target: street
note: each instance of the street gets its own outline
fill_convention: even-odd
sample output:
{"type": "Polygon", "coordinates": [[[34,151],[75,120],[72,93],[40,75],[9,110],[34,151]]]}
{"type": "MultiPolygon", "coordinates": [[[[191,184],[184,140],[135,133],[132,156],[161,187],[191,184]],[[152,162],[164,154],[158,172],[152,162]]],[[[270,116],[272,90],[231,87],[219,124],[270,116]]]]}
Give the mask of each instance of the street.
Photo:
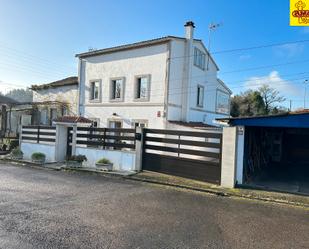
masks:
{"type": "Polygon", "coordinates": [[[57,171],[0,164],[0,248],[6,249],[15,248],[141,248],[149,249],[158,248],[308,248],[309,242],[309,211],[302,208],[233,198],[215,196],[196,192],[164,187],[112,177],[108,177],[87,173],[57,171]]]}

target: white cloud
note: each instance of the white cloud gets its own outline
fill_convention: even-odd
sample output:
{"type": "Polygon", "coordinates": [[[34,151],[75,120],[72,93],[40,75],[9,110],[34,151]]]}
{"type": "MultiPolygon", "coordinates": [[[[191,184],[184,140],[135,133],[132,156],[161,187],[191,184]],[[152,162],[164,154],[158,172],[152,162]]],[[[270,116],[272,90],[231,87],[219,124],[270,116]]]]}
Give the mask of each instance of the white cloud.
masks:
{"type": "Polygon", "coordinates": [[[282,95],[289,96],[298,96],[303,93],[302,92],[301,88],[293,83],[280,77],[279,73],[277,71],[273,71],[268,74],[270,75],[262,76],[258,76],[252,77],[247,80],[245,84],[245,88],[248,89],[253,89],[253,90],[257,89],[263,85],[263,84],[267,84],[279,91],[282,95]]]}
{"type": "Polygon", "coordinates": [[[304,49],[304,45],[302,44],[297,43],[293,43],[291,44],[286,44],[276,47],[275,50],[274,49],[276,55],[280,57],[290,57],[288,58],[294,57],[298,55],[302,54],[302,53],[304,49]]]}

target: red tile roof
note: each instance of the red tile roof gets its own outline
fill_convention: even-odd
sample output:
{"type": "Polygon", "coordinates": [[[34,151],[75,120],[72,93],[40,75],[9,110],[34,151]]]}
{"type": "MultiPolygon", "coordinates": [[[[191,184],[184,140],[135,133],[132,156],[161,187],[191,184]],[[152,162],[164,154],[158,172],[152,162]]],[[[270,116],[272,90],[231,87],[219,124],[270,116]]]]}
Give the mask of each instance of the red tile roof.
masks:
{"type": "Polygon", "coordinates": [[[93,121],[87,118],[80,116],[61,116],[63,117],[59,117],[54,120],[55,122],[72,123],[92,123],[93,121]]]}

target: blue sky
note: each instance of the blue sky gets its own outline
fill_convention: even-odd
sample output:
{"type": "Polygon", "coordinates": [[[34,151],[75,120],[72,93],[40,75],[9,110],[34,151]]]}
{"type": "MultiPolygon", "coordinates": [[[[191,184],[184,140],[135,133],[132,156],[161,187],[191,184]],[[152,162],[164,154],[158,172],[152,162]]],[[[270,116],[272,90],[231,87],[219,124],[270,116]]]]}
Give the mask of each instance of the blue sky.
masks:
{"type": "MultiPolygon", "coordinates": [[[[0,0],[0,91],[4,92],[14,87],[25,86],[53,81],[68,76],[77,74],[77,61],[74,54],[87,51],[89,47],[101,48],[169,35],[183,36],[184,32],[183,24],[188,20],[192,20],[196,23],[195,37],[203,39],[207,46],[208,36],[208,26],[210,22],[222,23],[221,27],[213,33],[211,52],[239,48],[243,48],[290,41],[309,40],[309,29],[289,26],[289,0],[271,0],[249,1],[238,0],[230,1],[223,0],[177,1],[158,0],[154,1],[121,0],[107,1],[103,0],[99,1],[57,0],[50,1],[28,0],[0,0]]],[[[304,81],[309,75],[309,42],[304,42],[260,49],[217,54],[213,55],[220,69],[219,77],[236,93],[255,87],[262,83],[268,83],[282,92],[288,100],[292,99],[293,108],[303,106],[304,88],[304,81]],[[256,67],[265,67],[258,70],[247,70],[256,67]]]]}

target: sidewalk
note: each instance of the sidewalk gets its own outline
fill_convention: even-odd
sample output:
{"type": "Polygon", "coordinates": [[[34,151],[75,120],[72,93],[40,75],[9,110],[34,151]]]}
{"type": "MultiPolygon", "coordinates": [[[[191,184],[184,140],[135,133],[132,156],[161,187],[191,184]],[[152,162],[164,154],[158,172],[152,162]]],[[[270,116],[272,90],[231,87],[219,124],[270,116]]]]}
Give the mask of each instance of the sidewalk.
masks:
{"type": "Polygon", "coordinates": [[[258,190],[239,188],[231,189],[223,188],[219,186],[203,182],[187,179],[180,177],[172,176],[154,172],[144,171],[137,174],[131,176],[125,177],[128,179],[145,182],[175,187],[192,190],[223,196],[230,197],[237,197],[264,201],[299,206],[309,208],[309,197],[307,196],[298,195],[268,191],[258,190]]]}

